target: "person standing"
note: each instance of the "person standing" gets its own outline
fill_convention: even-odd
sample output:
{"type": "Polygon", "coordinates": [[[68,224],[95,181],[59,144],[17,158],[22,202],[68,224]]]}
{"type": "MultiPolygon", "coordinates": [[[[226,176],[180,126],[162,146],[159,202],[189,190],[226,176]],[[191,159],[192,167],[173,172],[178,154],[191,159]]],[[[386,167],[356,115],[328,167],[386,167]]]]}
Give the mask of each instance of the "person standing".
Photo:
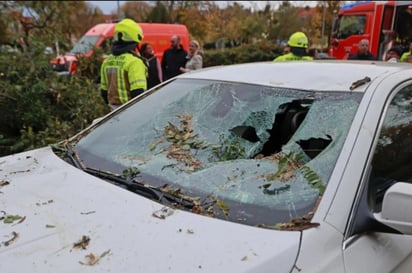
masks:
{"type": "Polygon", "coordinates": [[[187,51],[183,47],[180,41],[180,37],[177,35],[173,35],[171,38],[171,47],[165,50],[163,56],[161,64],[163,75],[163,80],[167,80],[181,74],[180,67],[185,67],[186,61],[187,51]]]}
{"type": "Polygon", "coordinates": [[[405,52],[401,55],[400,62],[412,62],[412,56],[411,58],[412,54],[411,56],[412,50],[412,40],[409,44],[409,50],[405,52]]]}
{"type": "Polygon", "coordinates": [[[116,108],[142,93],[147,89],[147,66],[144,59],[138,52],[138,47],[143,38],[143,33],[140,26],[133,19],[122,19],[115,27],[113,40],[114,40],[111,50],[111,54],[103,61],[100,71],[101,79],[101,94],[105,102],[108,103],[112,110],[116,108]]]}
{"type": "Polygon", "coordinates": [[[358,50],[356,54],[352,54],[348,56],[348,60],[377,60],[377,59],[369,50],[369,40],[367,39],[363,39],[359,42],[358,46],[358,50]]]}
{"type": "Polygon", "coordinates": [[[288,61],[301,60],[313,60],[313,57],[309,56],[307,51],[308,45],[308,39],[306,35],[302,32],[295,32],[289,38],[287,46],[289,47],[290,51],[288,53],[281,55],[277,57],[272,61],[277,62],[288,61]]]}
{"type": "Polygon", "coordinates": [[[149,89],[153,87],[162,82],[162,71],[160,62],[158,58],[154,55],[154,51],[151,44],[147,43],[143,43],[140,48],[141,54],[147,61],[149,66],[148,69],[147,85],[147,89],[149,89]]]}
{"type": "Polygon", "coordinates": [[[400,58],[402,54],[402,51],[400,47],[394,46],[395,47],[391,47],[386,54],[385,59],[385,61],[390,62],[400,62],[400,58]]]}
{"type": "Polygon", "coordinates": [[[197,40],[192,40],[189,45],[189,51],[186,57],[187,61],[185,65],[185,67],[180,67],[180,71],[183,73],[193,70],[201,69],[203,65],[203,58],[200,49],[200,45],[197,40]]]}

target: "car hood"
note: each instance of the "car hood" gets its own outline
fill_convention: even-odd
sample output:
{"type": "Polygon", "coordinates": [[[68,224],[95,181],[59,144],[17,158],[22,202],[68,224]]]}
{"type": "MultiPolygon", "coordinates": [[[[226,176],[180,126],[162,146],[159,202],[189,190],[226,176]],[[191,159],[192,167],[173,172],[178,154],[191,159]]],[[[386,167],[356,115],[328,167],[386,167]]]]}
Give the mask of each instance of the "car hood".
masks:
{"type": "Polygon", "coordinates": [[[0,237],[0,272],[71,272],[236,272],[290,272],[298,253],[301,232],[270,230],[233,223],[188,212],[171,209],[88,174],[68,164],[53,153],[50,147],[48,147],[0,158],[0,237]]]}

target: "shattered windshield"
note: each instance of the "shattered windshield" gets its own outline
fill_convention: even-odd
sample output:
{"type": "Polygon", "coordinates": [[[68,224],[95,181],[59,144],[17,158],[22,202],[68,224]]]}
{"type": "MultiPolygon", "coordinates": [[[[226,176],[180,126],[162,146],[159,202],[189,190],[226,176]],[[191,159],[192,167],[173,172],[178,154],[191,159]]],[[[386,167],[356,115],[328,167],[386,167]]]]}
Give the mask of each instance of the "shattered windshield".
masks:
{"type": "Polygon", "coordinates": [[[91,51],[96,44],[99,38],[99,36],[96,36],[84,35],[75,45],[71,51],[70,52],[70,53],[75,54],[85,54],[91,51]]]}
{"type": "Polygon", "coordinates": [[[362,95],[358,93],[304,91],[244,84],[213,81],[177,79],[121,112],[89,133],[75,144],[79,157],[87,167],[119,174],[132,168],[138,171],[145,183],[155,187],[167,187],[187,196],[196,197],[203,204],[217,204],[217,209],[212,211],[211,206],[204,208],[210,215],[227,220],[258,226],[276,226],[298,218],[302,219],[311,214],[328,181],[347,134],[362,95]]]}

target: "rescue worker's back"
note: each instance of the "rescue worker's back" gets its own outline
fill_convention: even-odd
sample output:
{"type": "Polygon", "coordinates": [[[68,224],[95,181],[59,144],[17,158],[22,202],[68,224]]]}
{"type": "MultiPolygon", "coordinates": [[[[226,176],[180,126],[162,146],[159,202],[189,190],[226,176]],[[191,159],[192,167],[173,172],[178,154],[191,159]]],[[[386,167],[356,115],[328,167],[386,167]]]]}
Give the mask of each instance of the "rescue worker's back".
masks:
{"type": "Polygon", "coordinates": [[[115,26],[114,41],[112,48],[112,53],[104,60],[100,70],[101,76],[101,93],[104,100],[114,109],[138,95],[144,92],[147,88],[147,84],[146,80],[147,74],[147,66],[143,58],[137,52],[138,44],[143,40],[143,34],[139,25],[131,19],[124,19],[115,26]]]}

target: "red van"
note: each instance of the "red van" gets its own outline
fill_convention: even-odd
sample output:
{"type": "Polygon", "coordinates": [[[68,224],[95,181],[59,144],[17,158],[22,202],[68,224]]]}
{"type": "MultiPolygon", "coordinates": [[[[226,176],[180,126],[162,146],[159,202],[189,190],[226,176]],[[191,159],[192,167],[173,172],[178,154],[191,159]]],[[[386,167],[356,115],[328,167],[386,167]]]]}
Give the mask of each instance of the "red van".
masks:
{"type": "MultiPolygon", "coordinates": [[[[79,41],[75,45],[71,51],[62,56],[58,56],[51,61],[53,71],[75,73],[76,69],[77,56],[90,57],[93,53],[93,48],[98,47],[102,48],[105,52],[110,53],[110,47],[112,37],[113,39],[114,30],[116,23],[102,23],[93,27],[85,33],[79,41]]],[[[170,39],[172,35],[179,35],[181,38],[181,42],[184,48],[188,50],[190,39],[188,30],[186,26],[181,24],[148,23],[139,23],[142,29],[144,36],[142,43],[146,42],[151,43],[157,57],[161,60],[164,52],[170,45],[170,39]]]]}

